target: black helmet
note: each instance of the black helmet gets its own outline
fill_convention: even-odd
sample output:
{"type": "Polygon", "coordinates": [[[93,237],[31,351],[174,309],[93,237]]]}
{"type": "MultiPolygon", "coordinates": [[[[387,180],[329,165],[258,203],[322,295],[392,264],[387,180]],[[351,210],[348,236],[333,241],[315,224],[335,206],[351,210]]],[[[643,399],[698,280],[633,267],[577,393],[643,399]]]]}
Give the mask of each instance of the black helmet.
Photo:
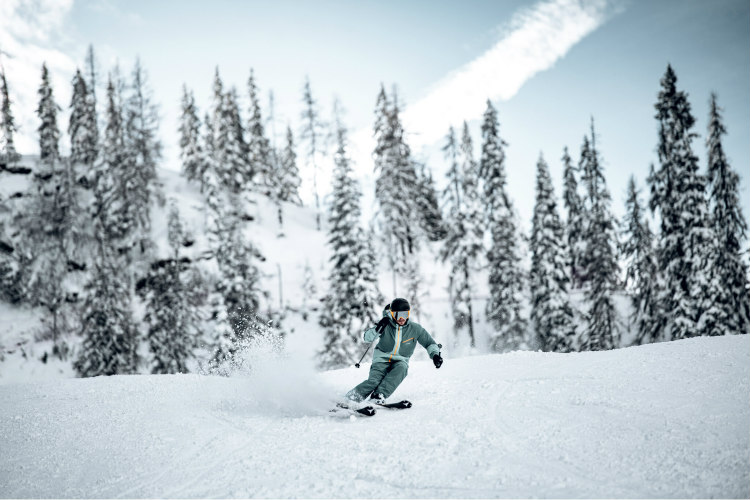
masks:
{"type": "Polygon", "coordinates": [[[410,311],[410,304],[406,299],[402,298],[397,298],[392,301],[390,307],[391,311],[410,311]]]}

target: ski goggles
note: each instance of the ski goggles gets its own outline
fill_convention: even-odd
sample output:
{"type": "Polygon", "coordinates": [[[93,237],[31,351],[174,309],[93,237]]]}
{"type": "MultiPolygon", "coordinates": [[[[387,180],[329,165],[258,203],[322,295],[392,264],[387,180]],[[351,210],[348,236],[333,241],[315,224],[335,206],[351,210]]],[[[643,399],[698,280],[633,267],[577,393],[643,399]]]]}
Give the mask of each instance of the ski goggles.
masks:
{"type": "Polygon", "coordinates": [[[401,319],[408,319],[410,311],[391,311],[391,313],[392,317],[396,320],[401,319]]]}

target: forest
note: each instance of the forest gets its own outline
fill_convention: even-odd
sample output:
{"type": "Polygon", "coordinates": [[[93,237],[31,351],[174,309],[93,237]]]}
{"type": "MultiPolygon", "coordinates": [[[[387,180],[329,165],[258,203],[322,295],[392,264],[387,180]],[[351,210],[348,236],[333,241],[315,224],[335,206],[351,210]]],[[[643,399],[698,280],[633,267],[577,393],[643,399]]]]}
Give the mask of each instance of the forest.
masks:
{"type": "Polygon", "coordinates": [[[267,305],[257,269],[264,256],[252,238],[253,218],[244,207],[260,196],[276,205],[279,228],[284,228],[285,205],[300,205],[300,168],[313,169],[316,231],[326,231],[329,259],[328,289],[319,291],[320,311],[314,318],[328,339],[316,357],[321,369],[344,367],[359,354],[361,333],[379,319],[386,298],[376,279],[383,266],[406,282],[404,293],[416,308],[424,286],[419,249],[432,244],[450,270],[448,289],[454,331],[476,345],[475,324],[480,316],[493,326],[490,351],[535,350],[561,352],[619,349],[626,322],[640,344],[703,336],[746,334],[750,329],[747,256],[742,251],[748,227],[739,202],[740,177],[728,162],[721,143],[726,132],[717,96],[712,94],[705,145],[700,145],[687,93],[679,89],[677,75],[669,65],[656,86],[657,159],[642,187],[631,176],[624,219],[615,219],[593,116],[576,155],[567,148],[559,152],[564,171],[560,199],[555,192],[547,160],[541,154],[536,165],[536,195],[530,234],[524,234],[507,181],[506,148],[497,107],[488,99],[479,138],[472,137],[467,121],[446,131],[442,149],[448,168],[442,192],[438,190],[433,168],[413,156],[401,118],[404,105],[395,89],[388,93],[383,83],[374,99],[372,155],[378,211],[372,221],[362,220],[362,188],[354,176],[348,130],[338,106],[324,119],[308,78],[301,92],[300,131],[287,130],[278,148],[269,138],[258,82],[251,69],[244,90],[223,83],[218,67],[213,75],[213,99],[199,108],[192,91],[183,84],[180,141],[181,175],[200,190],[211,250],[199,256],[186,256],[195,236],[185,229],[178,206],[164,195],[158,172],[162,161],[158,113],[145,70],[138,61],[128,75],[113,67],[103,82],[91,46],[84,65],[72,77],[68,124],[60,123],[61,98],[53,95],[49,73],[43,65],[38,90],[38,158],[26,162],[14,147],[13,93],[0,67],[0,176],[28,175],[28,190],[0,199],[0,301],[43,310],[44,331],[37,337],[53,342],[51,355],[71,362],[80,377],[136,373],[186,373],[195,358],[216,373],[256,336],[283,331],[287,311],[267,305]],[[168,209],[168,249],[160,248],[152,239],[153,209],[157,206],[168,209]],[[318,186],[316,174],[323,156],[334,164],[332,186],[318,186]],[[622,318],[613,298],[627,293],[632,317],[622,318]],[[483,280],[490,291],[483,308],[477,308],[476,282],[483,280]],[[571,290],[583,291],[582,307],[571,304],[571,290]],[[701,166],[694,150],[705,146],[707,163],[701,166]],[[331,193],[323,204],[321,192],[331,193]]]}

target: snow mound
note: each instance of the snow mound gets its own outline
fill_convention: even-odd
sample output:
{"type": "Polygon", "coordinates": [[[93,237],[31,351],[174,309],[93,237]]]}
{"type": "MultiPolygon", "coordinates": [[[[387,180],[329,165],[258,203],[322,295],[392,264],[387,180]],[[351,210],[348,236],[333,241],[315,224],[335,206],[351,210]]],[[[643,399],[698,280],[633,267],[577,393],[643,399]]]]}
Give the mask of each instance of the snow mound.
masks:
{"type": "Polygon", "coordinates": [[[373,418],[340,419],[326,412],[332,401],[367,376],[366,367],[319,373],[271,347],[254,352],[246,370],[229,377],[191,375],[110,377],[0,386],[0,497],[307,497],[311,498],[390,497],[560,497],[705,497],[748,498],[750,486],[750,336],[694,339],[612,351],[563,354],[524,352],[450,359],[438,371],[428,362],[413,362],[409,376],[391,399],[411,399],[415,406],[408,410],[380,410],[373,418]]]}

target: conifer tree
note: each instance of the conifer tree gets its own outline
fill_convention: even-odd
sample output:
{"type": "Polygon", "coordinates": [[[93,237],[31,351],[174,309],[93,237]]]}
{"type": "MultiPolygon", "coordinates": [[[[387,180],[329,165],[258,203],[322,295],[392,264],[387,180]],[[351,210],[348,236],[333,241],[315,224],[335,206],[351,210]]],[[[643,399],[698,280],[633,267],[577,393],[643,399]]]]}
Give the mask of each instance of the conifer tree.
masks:
{"type": "Polygon", "coordinates": [[[93,175],[92,171],[98,155],[98,127],[93,92],[87,85],[80,71],[77,70],[72,82],[73,92],[70,106],[71,112],[68,129],[71,147],[70,160],[76,170],[76,179],[78,183],[89,186],[93,175]]]}
{"type": "Polygon", "coordinates": [[[397,97],[394,92],[392,100],[387,99],[384,89],[381,85],[376,108],[375,136],[376,142],[374,153],[375,172],[376,176],[375,195],[379,205],[380,230],[387,249],[390,267],[394,273],[394,288],[396,274],[406,274],[407,263],[416,256],[419,248],[419,242],[417,233],[419,216],[412,191],[417,176],[409,147],[405,140],[397,97]]]}
{"type": "Polygon", "coordinates": [[[85,62],[88,80],[86,83],[93,101],[93,105],[94,115],[96,115],[95,108],[96,110],[96,90],[98,75],[96,68],[96,60],[93,46],[91,43],[88,48],[85,62]]]}
{"type": "Polygon", "coordinates": [[[573,321],[573,310],[570,304],[567,289],[569,278],[566,271],[567,253],[564,236],[564,229],[557,211],[557,205],[547,164],[541,155],[537,164],[536,199],[533,214],[531,240],[530,238],[531,261],[530,281],[531,301],[531,317],[541,349],[545,351],[568,352],[574,349],[574,345],[576,333],[573,321]]]}
{"type": "Polygon", "coordinates": [[[710,105],[708,131],[706,142],[708,153],[708,185],[711,208],[710,220],[716,239],[716,243],[713,258],[720,289],[716,291],[718,299],[714,305],[722,321],[710,334],[727,334],[750,333],[750,299],[747,280],[748,268],[742,258],[741,242],[744,240],[747,228],[739,200],[739,175],[731,166],[723,150],[722,137],[726,132],[716,94],[712,93],[710,99],[710,105]]]}
{"type": "Polygon", "coordinates": [[[296,161],[297,157],[295,150],[295,146],[294,139],[291,127],[287,127],[286,138],[286,142],[280,158],[280,169],[279,196],[280,200],[300,205],[302,204],[298,191],[301,183],[299,172],[296,161]]]}
{"type": "Polygon", "coordinates": [[[417,173],[417,193],[415,197],[420,218],[420,224],[429,241],[439,241],[445,238],[447,234],[439,204],[434,180],[431,172],[424,163],[418,163],[414,165],[417,173]]]}
{"type": "Polygon", "coordinates": [[[599,153],[596,147],[596,137],[592,118],[591,127],[591,136],[586,157],[582,158],[583,166],[583,177],[587,193],[585,201],[589,216],[584,258],[589,285],[585,291],[585,298],[588,306],[587,325],[584,335],[583,348],[589,350],[603,350],[612,349],[619,346],[620,330],[619,320],[614,300],[614,295],[618,287],[617,238],[614,218],[611,213],[611,198],[607,188],[599,153]]]}
{"type": "Polygon", "coordinates": [[[212,106],[210,119],[206,118],[206,149],[209,160],[209,167],[215,169],[216,178],[224,188],[235,194],[239,194],[247,184],[252,177],[248,160],[248,150],[245,138],[245,131],[241,120],[236,89],[231,89],[225,92],[217,67],[214,78],[212,106]]]}
{"type": "MultiPolygon", "coordinates": [[[[131,200],[132,192],[139,186],[136,170],[133,166],[134,156],[127,146],[121,96],[117,87],[121,87],[116,73],[110,76],[107,88],[107,104],[105,112],[105,126],[101,154],[95,168],[93,191],[104,199],[98,211],[92,212],[96,222],[100,223],[105,245],[112,245],[122,267],[129,269],[136,256],[136,248],[140,239],[139,234],[140,220],[139,205],[131,200]]],[[[127,270],[127,286],[133,286],[133,275],[127,270]]]]}
{"type": "Polygon", "coordinates": [[[41,162],[51,165],[57,163],[60,157],[59,148],[60,131],[57,122],[57,118],[58,106],[54,99],[53,92],[49,78],[49,73],[45,62],[42,67],[42,82],[38,91],[39,99],[37,114],[41,122],[38,131],[39,135],[40,157],[41,162]]]}
{"type": "MultiPolygon", "coordinates": [[[[569,251],[569,263],[572,288],[579,288],[583,285],[584,269],[585,229],[585,207],[578,191],[578,181],[576,177],[577,170],[573,165],[566,146],[562,159],[564,170],[563,202],[567,212],[566,235],[566,241],[569,251]]],[[[587,147],[587,138],[583,144],[587,147]]]]}
{"type": "MultiPolygon", "coordinates": [[[[588,135],[584,135],[581,148],[577,169],[580,176],[580,183],[583,187],[584,195],[580,198],[579,215],[581,233],[580,238],[576,241],[575,256],[577,263],[576,276],[577,288],[583,288],[588,287],[590,283],[589,268],[591,263],[589,261],[590,254],[586,250],[588,242],[592,237],[592,225],[590,209],[590,203],[586,178],[589,166],[591,155],[591,145],[588,135]]],[[[573,249],[568,248],[569,254],[573,255],[573,249]]]]}
{"type": "Polygon", "coordinates": [[[707,310],[706,304],[716,303],[715,290],[715,268],[708,253],[712,249],[713,231],[709,224],[705,194],[705,179],[698,174],[698,159],[693,153],[691,144],[696,135],[692,130],[694,123],[686,93],[676,88],[677,76],[669,65],[661,82],[661,88],[655,108],[657,112],[656,117],[659,124],[658,169],[653,169],[649,178],[651,189],[650,208],[660,213],[661,226],[658,255],[659,267],[666,283],[660,290],[660,312],[658,327],[666,331],[668,339],[680,339],[710,333],[711,325],[716,323],[700,316],[707,310]]]}
{"type": "Polygon", "coordinates": [[[92,206],[95,247],[95,259],[81,316],[81,332],[83,343],[74,367],[79,376],[85,377],[136,373],[139,362],[137,353],[138,335],[132,315],[131,294],[132,278],[119,255],[123,237],[128,233],[127,219],[113,197],[113,168],[120,168],[123,155],[122,119],[117,101],[114,83],[111,76],[107,88],[107,123],[101,164],[97,168],[93,186],[94,200],[92,206]]]}
{"type": "Polygon", "coordinates": [[[630,291],[631,311],[630,319],[636,330],[635,344],[641,344],[661,341],[660,333],[657,326],[658,305],[656,301],[658,281],[658,268],[654,246],[654,236],[645,217],[634,179],[631,175],[628,186],[625,217],[623,221],[623,237],[621,247],[621,253],[627,264],[626,277],[626,288],[630,291]]]}
{"type": "Polygon", "coordinates": [[[256,84],[253,70],[251,69],[248,81],[248,86],[250,105],[248,122],[246,128],[251,177],[263,192],[270,195],[274,185],[279,181],[273,177],[275,173],[271,146],[265,132],[259,100],[259,92],[256,84]]]}
{"type": "Polygon", "coordinates": [[[183,85],[182,110],[179,129],[180,137],[180,157],[182,164],[182,170],[187,179],[198,182],[203,190],[203,179],[207,165],[204,151],[201,144],[200,133],[200,121],[193,93],[187,89],[187,85],[183,85]]]}
{"type": "Polygon", "coordinates": [[[313,98],[310,84],[309,75],[305,81],[303,92],[303,110],[301,114],[302,123],[301,135],[301,139],[307,142],[307,153],[308,163],[312,165],[313,175],[313,188],[315,204],[316,218],[316,229],[321,230],[321,212],[319,195],[317,183],[318,168],[317,161],[317,156],[322,150],[322,146],[323,130],[325,126],[320,117],[316,100],[313,98]]]}
{"type": "Polygon", "coordinates": [[[180,257],[179,251],[184,239],[184,231],[175,202],[170,207],[168,226],[168,240],[172,255],[166,259],[154,262],[146,279],[147,285],[141,288],[141,293],[146,302],[146,312],[144,321],[148,328],[146,337],[152,355],[151,372],[157,374],[185,373],[189,371],[187,363],[194,355],[194,350],[198,347],[199,319],[196,310],[190,302],[190,293],[185,275],[191,271],[180,257]]]}
{"type": "Polygon", "coordinates": [[[161,143],[158,138],[158,129],[159,123],[157,109],[152,99],[152,92],[148,85],[147,76],[138,58],[133,71],[129,97],[126,104],[125,117],[125,143],[130,166],[133,170],[132,180],[134,184],[132,193],[122,193],[134,204],[138,223],[139,241],[142,252],[148,246],[151,224],[151,204],[161,197],[156,169],[161,156],[161,143]]]}
{"type": "Polygon", "coordinates": [[[130,287],[120,262],[114,252],[114,247],[108,240],[110,231],[107,227],[106,191],[102,190],[103,183],[97,183],[95,190],[94,212],[102,216],[94,219],[96,246],[96,258],[91,279],[87,286],[88,293],[82,309],[82,331],[83,343],[74,367],[79,376],[87,377],[136,373],[139,361],[137,353],[138,335],[132,316],[130,287]]]}
{"type": "Polygon", "coordinates": [[[523,298],[524,276],[521,267],[521,252],[519,246],[519,234],[514,207],[506,188],[505,153],[504,149],[507,144],[500,136],[497,111],[488,99],[482,123],[482,149],[479,167],[479,176],[483,181],[483,188],[485,212],[484,216],[491,235],[491,245],[486,255],[489,272],[488,276],[490,296],[486,306],[487,318],[495,329],[491,343],[493,349],[497,351],[511,350],[529,346],[526,339],[528,322],[522,317],[521,308],[523,298]]]}
{"type": "Polygon", "coordinates": [[[360,224],[360,188],[353,176],[351,161],[348,155],[347,132],[336,109],[334,113],[336,124],[337,148],[334,158],[335,166],[332,198],[328,218],[330,224],[328,242],[332,251],[329,281],[329,291],[324,300],[324,307],[319,322],[326,332],[325,346],[318,354],[320,366],[324,368],[345,367],[354,358],[361,332],[376,320],[376,314],[373,307],[383,300],[377,288],[377,277],[373,263],[368,261],[373,255],[367,251],[368,245],[360,224]]]}
{"type": "Polygon", "coordinates": [[[474,328],[475,317],[472,302],[473,289],[472,274],[473,270],[478,267],[478,261],[483,251],[483,233],[482,212],[480,207],[477,177],[478,167],[473,154],[473,145],[467,123],[464,122],[462,138],[459,153],[461,163],[460,178],[460,208],[448,220],[448,233],[442,253],[443,261],[451,260],[451,273],[449,281],[450,295],[452,299],[452,310],[454,318],[454,326],[457,331],[467,327],[471,347],[475,347],[476,339],[474,328]]]}
{"type": "Polygon", "coordinates": [[[449,168],[447,174],[448,183],[442,194],[447,214],[447,219],[455,219],[458,213],[461,209],[461,172],[458,161],[458,143],[454,129],[451,125],[445,139],[446,142],[442,149],[445,158],[449,163],[449,168]]]}
{"type": "Polygon", "coordinates": [[[5,74],[4,68],[0,66],[0,160],[0,164],[5,165],[11,165],[17,162],[20,158],[20,154],[15,150],[14,135],[17,130],[11,108],[11,101],[5,74]]]}
{"type": "Polygon", "coordinates": [[[97,94],[98,72],[96,66],[96,60],[92,43],[90,44],[87,53],[85,64],[86,78],[87,76],[86,86],[88,93],[86,99],[87,106],[86,117],[86,125],[91,134],[89,149],[94,150],[93,156],[88,158],[90,161],[84,163],[86,167],[85,177],[78,180],[86,186],[90,185],[91,181],[89,177],[93,176],[93,165],[96,160],[96,156],[98,152],[100,137],[97,107],[97,94]]]}

